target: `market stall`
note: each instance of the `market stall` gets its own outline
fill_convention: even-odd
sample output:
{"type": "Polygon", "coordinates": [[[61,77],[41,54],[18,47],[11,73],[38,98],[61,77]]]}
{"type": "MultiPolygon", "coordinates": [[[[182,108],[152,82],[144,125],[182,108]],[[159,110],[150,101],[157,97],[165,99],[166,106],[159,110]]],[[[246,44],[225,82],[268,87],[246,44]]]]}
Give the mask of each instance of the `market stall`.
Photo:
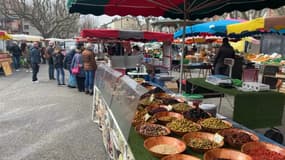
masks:
{"type": "MultiPolygon", "coordinates": [[[[155,68],[160,67],[167,69],[165,70],[170,70],[171,66],[171,43],[173,39],[173,35],[171,34],[157,32],[139,31],[116,30],[98,29],[86,29],[81,31],[81,34],[82,38],[88,38],[92,40],[93,39],[108,40],[129,41],[152,42],[154,41],[159,42],[163,42],[162,48],[163,52],[163,55],[161,60],[156,58],[148,59],[147,63],[153,67],[155,68]]],[[[120,70],[124,70],[125,74],[127,69],[134,69],[139,66],[136,65],[141,64],[140,59],[142,58],[138,56],[128,56],[126,52],[124,55],[118,56],[110,56],[112,67],[120,70]]]]}
{"type": "MultiPolygon", "coordinates": [[[[0,68],[5,72],[3,73],[7,76],[12,74],[12,69],[11,67],[12,59],[9,55],[8,53],[4,53],[4,47],[5,49],[4,43],[3,41],[3,52],[0,53],[0,68]]],[[[8,33],[4,31],[0,31],[0,40],[2,40],[2,41],[11,39],[11,37],[8,33]]]]}
{"type": "Polygon", "coordinates": [[[11,34],[12,40],[21,41],[28,41],[32,42],[36,41],[39,42],[45,39],[41,36],[30,35],[22,34],[11,34]]]}
{"type": "Polygon", "coordinates": [[[197,87],[205,88],[210,90],[234,96],[233,109],[234,109],[233,116],[233,120],[250,128],[264,128],[274,126],[281,125],[283,113],[285,102],[285,95],[274,91],[254,92],[248,92],[240,91],[235,88],[225,88],[208,83],[202,78],[192,78],[187,81],[197,87]]]}
{"type": "MultiPolygon", "coordinates": [[[[128,77],[104,65],[100,65],[96,73],[94,101],[92,116],[93,120],[98,123],[98,124],[102,130],[103,139],[107,152],[112,159],[122,159],[126,160],[130,159],[143,160],[155,160],[160,159],[147,149],[144,145],[150,136],[145,137],[143,133],[138,128],[144,124],[154,126],[161,126],[161,124],[171,129],[171,133],[166,136],[184,140],[179,132],[172,129],[168,123],[172,123],[173,122],[164,123],[159,119],[158,114],[165,112],[162,110],[155,110],[155,107],[145,106],[141,106],[150,103],[144,100],[150,98],[146,95],[154,95],[155,99],[151,103],[155,105],[154,103],[170,103],[171,101],[173,107],[169,113],[169,115],[182,113],[176,107],[175,103],[181,104],[181,96],[179,102],[174,99],[169,100],[176,97],[171,96],[171,92],[157,85],[150,83],[148,85],[144,84],[141,85],[128,77]],[[143,109],[147,109],[150,118],[144,120],[144,113],[141,120],[140,115],[146,111],[143,109]],[[156,117],[157,121],[153,118],[156,117]]],[[[217,117],[226,121],[231,124],[235,128],[234,130],[238,129],[249,132],[249,133],[257,136],[260,141],[268,142],[278,146],[282,146],[260,134],[255,133],[255,132],[233,121],[218,114],[217,117]]],[[[192,149],[191,147],[187,147],[183,154],[191,155],[203,159],[204,152],[202,153],[192,149]]],[[[188,116],[188,112],[184,112],[182,117],[187,119],[190,118],[194,122],[201,124],[200,121],[204,118],[197,120],[191,118],[191,113],[188,116]]],[[[226,144],[223,148],[230,148],[238,151],[238,148],[233,148],[226,144]]],[[[202,133],[210,134],[208,130],[202,129],[202,133]]],[[[233,93],[238,95],[238,91],[227,91],[233,93]]],[[[250,118],[250,122],[255,121],[254,125],[259,123],[250,118]]],[[[187,103],[183,103],[188,107],[186,111],[190,108],[187,103]]],[[[193,108],[188,111],[197,110],[193,108]]],[[[149,133],[151,130],[146,129],[149,133]]],[[[184,135],[188,133],[185,131],[184,135]]],[[[224,132],[218,132],[222,134],[224,132]]]]}

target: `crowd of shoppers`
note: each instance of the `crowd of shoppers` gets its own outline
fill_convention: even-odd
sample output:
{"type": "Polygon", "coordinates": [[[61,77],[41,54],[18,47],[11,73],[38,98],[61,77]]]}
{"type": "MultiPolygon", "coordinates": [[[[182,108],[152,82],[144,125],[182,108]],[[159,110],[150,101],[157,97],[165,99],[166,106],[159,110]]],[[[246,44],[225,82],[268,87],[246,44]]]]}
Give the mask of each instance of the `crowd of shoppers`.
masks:
{"type": "Polygon", "coordinates": [[[86,47],[82,44],[72,47],[70,51],[64,55],[61,48],[56,46],[54,41],[50,41],[47,48],[43,49],[38,42],[35,42],[31,45],[27,45],[26,42],[22,42],[20,46],[14,41],[9,49],[9,50],[13,57],[13,62],[15,70],[19,72],[20,64],[20,57],[23,56],[23,67],[25,67],[27,72],[32,72],[32,83],[40,83],[37,76],[39,71],[41,61],[44,65],[43,56],[48,65],[48,74],[49,80],[57,80],[57,85],[66,85],[65,77],[65,73],[64,69],[69,72],[69,76],[67,86],[70,88],[77,88],[79,92],[83,92],[87,94],[93,95],[93,91],[95,72],[97,68],[93,46],[90,42],[86,46],[86,47]],[[56,76],[55,78],[54,72],[56,72],[56,76]],[[33,70],[29,71],[30,67],[33,70]]]}

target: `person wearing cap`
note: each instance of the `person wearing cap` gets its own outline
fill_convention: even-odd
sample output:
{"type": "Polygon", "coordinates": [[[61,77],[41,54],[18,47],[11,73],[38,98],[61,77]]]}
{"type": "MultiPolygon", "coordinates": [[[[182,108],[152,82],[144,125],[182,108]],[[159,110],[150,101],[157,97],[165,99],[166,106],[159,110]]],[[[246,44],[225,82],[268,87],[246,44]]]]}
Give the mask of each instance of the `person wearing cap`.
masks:
{"type": "Polygon", "coordinates": [[[85,76],[85,93],[88,94],[93,95],[93,91],[94,81],[95,71],[97,67],[95,60],[95,55],[93,51],[93,45],[90,43],[89,42],[86,46],[86,48],[82,53],[82,57],[84,66],[85,76]]]}
{"type": "Polygon", "coordinates": [[[44,55],[48,62],[48,67],[49,65],[48,69],[49,79],[51,80],[55,80],[54,73],[54,64],[53,60],[54,52],[54,43],[53,41],[49,41],[48,47],[47,47],[44,55]]]}
{"type": "Polygon", "coordinates": [[[31,59],[32,73],[33,71],[32,81],[33,83],[37,83],[39,82],[37,76],[37,75],[39,71],[39,65],[41,61],[41,55],[39,47],[38,42],[34,42],[33,45],[32,50],[31,48],[31,53],[30,55],[31,59]]]}
{"type": "Polygon", "coordinates": [[[216,55],[215,54],[214,65],[214,74],[219,74],[226,75],[227,70],[227,66],[224,63],[224,59],[227,58],[235,58],[235,53],[233,48],[229,43],[229,42],[228,38],[224,38],[222,44],[222,45],[219,49],[216,55]]]}

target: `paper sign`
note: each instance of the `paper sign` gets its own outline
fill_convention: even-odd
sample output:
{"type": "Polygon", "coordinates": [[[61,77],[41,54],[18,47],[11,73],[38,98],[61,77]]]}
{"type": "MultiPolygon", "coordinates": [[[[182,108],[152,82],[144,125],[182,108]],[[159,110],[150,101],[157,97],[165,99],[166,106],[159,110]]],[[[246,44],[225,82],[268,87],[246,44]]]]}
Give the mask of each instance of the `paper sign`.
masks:
{"type": "Polygon", "coordinates": [[[219,143],[221,143],[223,141],[224,137],[217,133],[214,135],[214,142],[219,143]]]}
{"type": "Polygon", "coordinates": [[[151,117],[148,113],[144,115],[144,120],[146,121],[151,117]]]}
{"type": "Polygon", "coordinates": [[[12,74],[12,70],[10,65],[9,62],[2,62],[2,64],[1,64],[4,72],[5,74],[5,76],[11,75],[12,74]]]}

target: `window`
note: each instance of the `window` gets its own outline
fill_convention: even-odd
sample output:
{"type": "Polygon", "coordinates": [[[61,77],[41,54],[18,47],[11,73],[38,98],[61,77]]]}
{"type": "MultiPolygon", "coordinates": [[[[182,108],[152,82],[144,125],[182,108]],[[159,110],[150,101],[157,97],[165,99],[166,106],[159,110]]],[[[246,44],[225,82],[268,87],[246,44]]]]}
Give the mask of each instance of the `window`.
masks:
{"type": "Polygon", "coordinates": [[[24,25],[24,29],[27,30],[29,29],[29,25],[24,25]]]}

